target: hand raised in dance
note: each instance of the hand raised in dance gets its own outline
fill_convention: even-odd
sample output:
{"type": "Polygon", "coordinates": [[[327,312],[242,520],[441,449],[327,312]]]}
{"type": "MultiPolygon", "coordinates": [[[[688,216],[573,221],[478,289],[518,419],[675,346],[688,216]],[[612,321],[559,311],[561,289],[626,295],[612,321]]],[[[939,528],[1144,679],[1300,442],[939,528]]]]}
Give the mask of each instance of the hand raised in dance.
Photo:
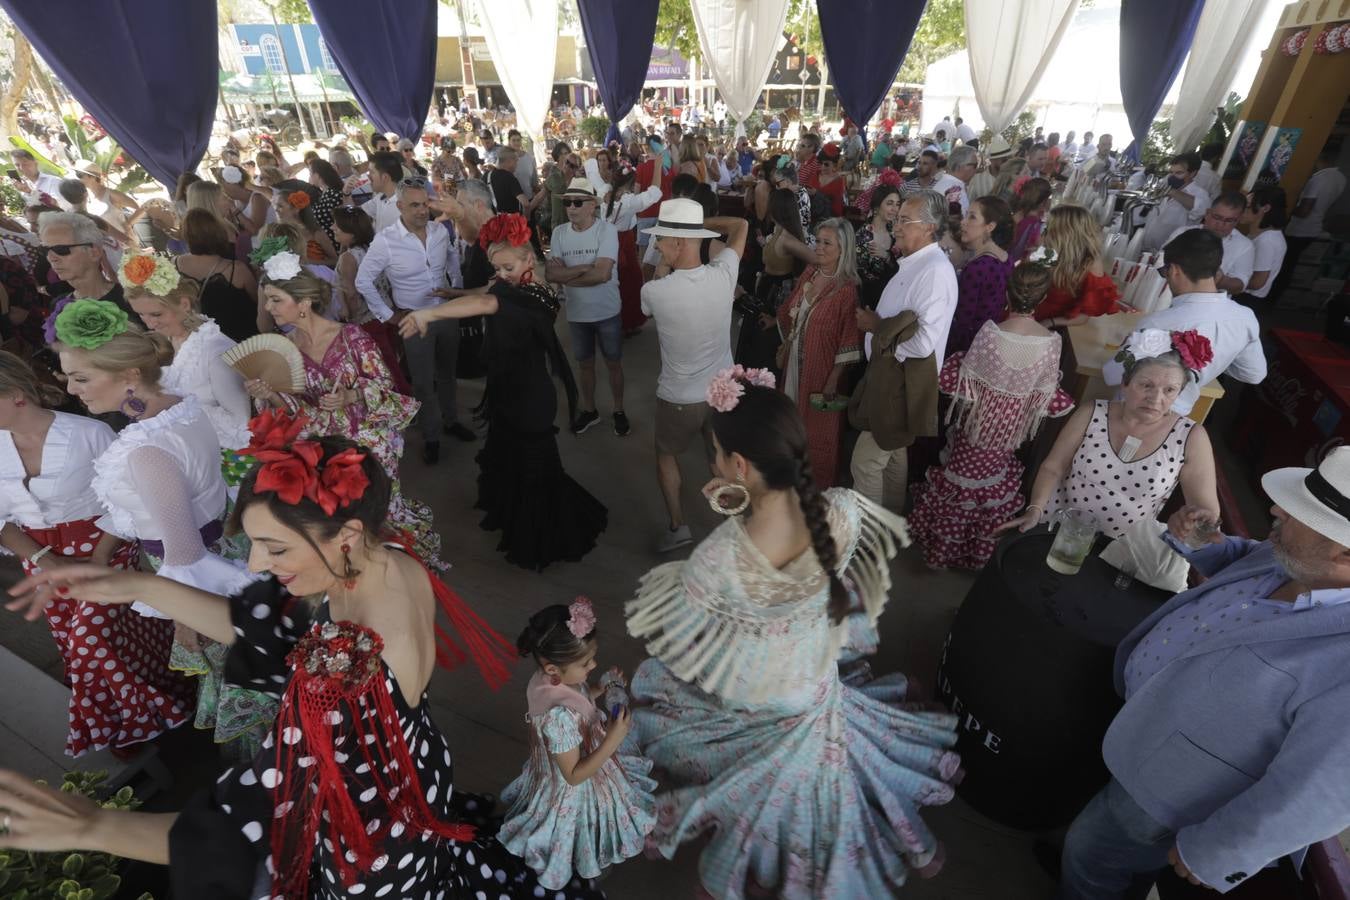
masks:
{"type": "Polygon", "coordinates": [[[102,567],[63,563],[38,570],[13,586],[8,593],[15,599],[6,603],[6,609],[21,613],[29,622],[38,619],[49,602],[58,599],[113,605],[126,605],[146,597],[146,580],[157,577],[146,573],[114,570],[102,567]]]}

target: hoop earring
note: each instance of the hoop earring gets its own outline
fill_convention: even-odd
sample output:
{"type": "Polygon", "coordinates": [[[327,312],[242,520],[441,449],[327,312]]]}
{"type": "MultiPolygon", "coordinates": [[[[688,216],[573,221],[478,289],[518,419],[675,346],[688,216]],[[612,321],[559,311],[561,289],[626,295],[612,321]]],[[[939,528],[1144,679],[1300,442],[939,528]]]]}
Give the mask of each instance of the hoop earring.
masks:
{"type": "Polygon", "coordinates": [[[355,588],[357,579],[361,572],[352,566],[349,555],[351,547],[347,544],[342,544],[341,549],[343,557],[343,570],[342,577],[344,586],[347,590],[351,590],[355,588]]]}
{"type": "Polygon", "coordinates": [[[133,421],[137,421],[145,414],[147,407],[146,402],[135,395],[133,388],[128,387],[126,393],[126,397],[119,406],[120,411],[129,419],[133,421]]]}
{"type": "Polygon", "coordinates": [[[708,498],[710,506],[714,511],[722,515],[731,516],[740,514],[748,508],[750,501],[750,492],[739,480],[734,484],[724,484],[713,490],[708,498]]]}

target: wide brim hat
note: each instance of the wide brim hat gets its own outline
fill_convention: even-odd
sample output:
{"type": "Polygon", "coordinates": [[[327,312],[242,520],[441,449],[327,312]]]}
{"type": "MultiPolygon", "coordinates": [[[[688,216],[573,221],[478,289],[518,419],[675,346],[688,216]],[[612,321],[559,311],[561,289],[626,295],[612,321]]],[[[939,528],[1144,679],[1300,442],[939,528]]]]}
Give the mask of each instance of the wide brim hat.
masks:
{"type": "Polygon", "coordinates": [[[1350,447],[1341,446],[1331,450],[1316,469],[1291,467],[1272,470],[1262,475],[1262,487],[1273,501],[1292,517],[1318,533],[1343,546],[1350,547],[1350,447]]]}
{"type": "Polygon", "coordinates": [[[1006,140],[999,134],[994,134],[989,142],[984,148],[987,154],[991,158],[1000,158],[1012,155],[1013,151],[1011,147],[1006,140]]]}
{"type": "Polygon", "coordinates": [[[587,177],[578,177],[572,179],[565,190],[561,195],[560,199],[583,199],[598,200],[598,193],[587,177]]]}
{"type": "Polygon", "coordinates": [[[642,230],[643,234],[661,237],[690,238],[719,238],[721,234],[704,228],[704,215],[702,205],[692,199],[677,198],[662,202],[659,211],[657,225],[642,230]]]}
{"type": "Polygon", "coordinates": [[[94,162],[82,159],[76,161],[70,168],[71,177],[83,174],[98,178],[102,178],[103,174],[94,162]]]}

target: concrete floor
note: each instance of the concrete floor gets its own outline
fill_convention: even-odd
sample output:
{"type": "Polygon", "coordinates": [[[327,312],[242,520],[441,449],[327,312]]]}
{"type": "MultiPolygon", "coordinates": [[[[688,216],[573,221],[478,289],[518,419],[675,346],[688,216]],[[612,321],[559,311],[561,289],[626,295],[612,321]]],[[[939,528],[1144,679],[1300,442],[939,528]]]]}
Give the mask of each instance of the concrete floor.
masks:
{"type": "MultiPolygon", "coordinates": [[[[664,508],[655,482],[652,424],[658,357],[656,331],[651,326],[625,343],[626,407],[633,425],[632,435],[619,439],[605,423],[579,438],[564,432],[558,440],[566,470],[609,507],[611,521],[598,546],[582,563],[556,564],[540,575],[510,566],[495,551],[497,537],[477,528],[475,445],[445,440],[437,467],[421,464],[419,439],[411,437],[403,469],[404,491],[431,504],[452,569],[447,579],[495,628],[512,640],[535,610],[585,593],[594,601],[599,619],[601,666],[618,665],[630,673],[645,655],[640,645],[625,634],[622,607],[645,571],[664,560],[651,549],[664,523],[664,508]]],[[[1049,897],[1054,887],[1031,856],[1034,835],[1005,828],[977,814],[959,800],[925,812],[925,816],[947,848],[948,864],[932,881],[911,880],[899,893],[914,900],[1030,900],[1049,897]]],[[[512,683],[497,693],[487,691],[473,671],[437,672],[430,685],[434,712],[456,755],[456,784],[469,791],[497,793],[515,776],[527,755],[523,694],[531,668],[522,661],[512,683]]],[[[893,565],[895,588],[880,625],[881,649],[873,667],[880,672],[903,670],[932,685],[940,648],[956,610],[974,578],[968,573],[928,571],[911,547],[893,565]]],[[[686,847],[673,863],[634,859],[615,869],[603,883],[616,900],[692,898],[696,885],[697,847],[686,847]]],[[[60,662],[43,623],[28,624],[1,613],[0,642],[56,678],[60,662]]],[[[181,759],[180,790],[204,783],[214,765],[209,745],[186,735],[169,737],[165,757],[181,759]]],[[[1228,470],[1253,530],[1264,535],[1263,501],[1253,495],[1239,476],[1239,462],[1223,451],[1222,427],[1239,403],[1221,403],[1213,426],[1221,464],[1228,470]]],[[[696,449],[684,461],[688,518],[699,540],[720,520],[696,493],[708,475],[696,449]]],[[[467,410],[481,397],[481,382],[461,384],[461,406],[467,410]]],[[[1317,328],[1313,315],[1297,314],[1279,321],[1292,327],[1317,328]]],[[[605,417],[613,410],[607,385],[598,386],[598,407],[605,417]]],[[[567,348],[565,324],[558,329],[567,348]]]]}

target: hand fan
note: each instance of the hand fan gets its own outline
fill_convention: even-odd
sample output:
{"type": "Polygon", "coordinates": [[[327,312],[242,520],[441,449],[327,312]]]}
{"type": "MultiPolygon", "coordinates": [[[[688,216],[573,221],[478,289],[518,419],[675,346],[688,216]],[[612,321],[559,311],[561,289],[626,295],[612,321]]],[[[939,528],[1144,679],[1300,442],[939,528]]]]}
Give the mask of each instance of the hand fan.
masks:
{"type": "Polygon", "coordinates": [[[300,352],[293,343],[282,335],[272,334],[260,334],[247,339],[221,355],[221,359],[247,379],[256,379],[264,382],[277,392],[286,393],[296,393],[305,390],[306,382],[303,359],[300,352]]]}

